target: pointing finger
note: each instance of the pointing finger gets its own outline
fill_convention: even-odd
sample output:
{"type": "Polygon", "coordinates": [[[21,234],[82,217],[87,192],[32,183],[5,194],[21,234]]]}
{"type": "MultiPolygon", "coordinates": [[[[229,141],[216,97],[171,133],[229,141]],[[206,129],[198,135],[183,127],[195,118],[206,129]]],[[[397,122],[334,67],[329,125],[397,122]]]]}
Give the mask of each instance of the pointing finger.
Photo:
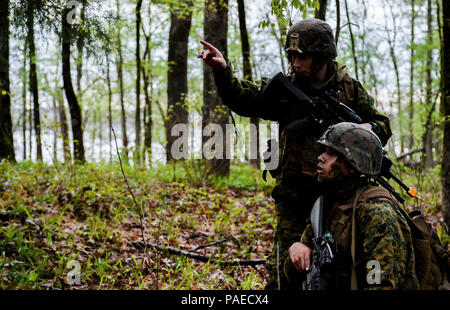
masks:
{"type": "Polygon", "coordinates": [[[200,43],[205,47],[215,53],[219,51],[214,47],[214,46],[209,43],[205,41],[201,40],[200,43]]]}

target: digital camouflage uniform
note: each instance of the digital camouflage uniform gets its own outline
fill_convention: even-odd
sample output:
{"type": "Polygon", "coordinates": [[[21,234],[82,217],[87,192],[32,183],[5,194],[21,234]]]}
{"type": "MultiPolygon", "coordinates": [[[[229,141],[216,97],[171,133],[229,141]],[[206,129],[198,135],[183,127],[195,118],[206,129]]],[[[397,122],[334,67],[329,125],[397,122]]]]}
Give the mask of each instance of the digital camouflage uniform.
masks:
{"type": "MultiPolygon", "coordinates": [[[[280,139],[280,164],[276,174],[276,185],[272,193],[276,206],[277,224],[271,256],[267,260],[266,268],[272,274],[266,289],[274,289],[278,287],[277,275],[280,275],[281,288],[287,288],[287,282],[283,275],[282,268],[277,269],[277,248],[279,253],[278,263],[281,268],[289,248],[293,242],[298,241],[306,225],[306,220],[315,200],[321,192],[320,186],[316,179],[316,170],[317,158],[320,154],[320,147],[315,143],[323,132],[310,132],[299,135],[289,133],[285,127],[292,122],[305,117],[304,111],[294,104],[289,104],[283,94],[279,94],[279,100],[268,102],[262,99],[262,91],[269,79],[263,79],[256,83],[236,78],[232,73],[232,69],[229,65],[224,71],[214,71],[218,92],[224,104],[237,114],[248,117],[257,117],[279,123],[280,139]]],[[[389,120],[375,109],[373,100],[358,81],[352,78],[345,70],[345,66],[330,59],[327,64],[327,81],[321,90],[316,90],[296,82],[295,74],[289,75],[291,81],[309,97],[314,98],[320,95],[324,90],[331,89],[339,91],[340,100],[352,109],[366,122],[371,122],[378,128],[377,133],[384,146],[391,135],[389,120]]]]}
{"type": "MultiPolygon", "coordinates": [[[[339,182],[339,189],[327,191],[325,203],[327,217],[325,231],[330,231],[336,240],[337,245],[335,282],[332,286],[337,289],[350,289],[351,280],[352,260],[350,249],[351,243],[352,209],[356,192],[361,188],[367,189],[361,196],[356,207],[356,216],[355,220],[356,226],[356,275],[359,289],[412,289],[417,288],[417,280],[414,273],[414,250],[409,226],[396,201],[387,190],[374,184],[370,184],[366,178],[352,178],[345,182],[339,182]],[[379,261],[381,268],[380,283],[369,284],[366,277],[374,267],[366,264],[372,260],[379,261]],[[363,198],[369,188],[378,192],[374,198],[363,198]]],[[[284,273],[293,286],[299,287],[305,276],[296,271],[288,256],[284,266],[284,273]]],[[[312,240],[313,236],[311,223],[307,225],[300,242],[313,249],[312,240]]]]}

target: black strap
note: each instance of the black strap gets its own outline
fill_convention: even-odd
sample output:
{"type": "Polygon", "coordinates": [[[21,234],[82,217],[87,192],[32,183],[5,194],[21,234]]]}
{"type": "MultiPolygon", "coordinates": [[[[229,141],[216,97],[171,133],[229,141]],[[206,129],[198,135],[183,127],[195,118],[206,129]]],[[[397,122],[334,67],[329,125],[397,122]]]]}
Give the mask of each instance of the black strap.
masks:
{"type": "Polygon", "coordinates": [[[232,114],[231,110],[229,110],[229,113],[231,117],[232,121],[235,131],[236,139],[236,144],[238,141],[239,137],[239,133],[238,133],[235,120],[232,114]]]}

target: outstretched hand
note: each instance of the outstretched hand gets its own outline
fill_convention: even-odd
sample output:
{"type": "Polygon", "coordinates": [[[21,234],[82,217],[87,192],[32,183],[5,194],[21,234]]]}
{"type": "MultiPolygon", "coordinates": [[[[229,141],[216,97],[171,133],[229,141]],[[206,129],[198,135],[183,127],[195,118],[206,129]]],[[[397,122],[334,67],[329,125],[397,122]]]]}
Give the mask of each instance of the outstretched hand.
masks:
{"type": "Polygon", "coordinates": [[[209,43],[205,41],[201,40],[200,43],[205,47],[198,54],[197,58],[202,58],[205,63],[214,70],[217,71],[221,71],[227,68],[227,64],[225,59],[219,50],[209,43]]]}

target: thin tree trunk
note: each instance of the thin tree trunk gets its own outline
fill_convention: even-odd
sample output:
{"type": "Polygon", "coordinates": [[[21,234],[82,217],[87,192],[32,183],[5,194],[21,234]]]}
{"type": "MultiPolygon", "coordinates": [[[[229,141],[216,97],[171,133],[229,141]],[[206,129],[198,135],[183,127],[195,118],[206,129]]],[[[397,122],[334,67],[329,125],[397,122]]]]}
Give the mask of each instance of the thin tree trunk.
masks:
{"type": "Polygon", "coordinates": [[[446,1],[442,1],[443,27],[443,37],[441,49],[441,58],[443,59],[442,76],[443,81],[442,98],[442,103],[444,107],[444,139],[443,148],[442,171],[443,211],[444,220],[447,226],[450,227],[450,21],[450,1],[446,1]]]}
{"type": "Polygon", "coordinates": [[[140,97],[140,92],[141,84],[140,80],[141,74],[141,69],[140,46],[140,38],[141,16],[141,12],[142,0],[138,0],[136,7],[136,76],[137,74],[136,81],[136,103],[135,126],[136,135],[135,148],[135,156],[138,163],[140,162],[140,157],[141,139],[140,135],[141,129],[141,120],[140,97]]]}
{"type": "Polygon", "coordinates": [[[149,34],[147,36],[143,26],[143,31],[146,41],[146,46],[143,58],[146,62],[146,67],[142,66],[141,67],[143,77],[145,98],[144,125],[144,143],[143,156],[145,162],[146,153],[147,155],[150,166],[152,161],[151,151],[152,135],[152,110],[153,90],[152,83],[148,81],[151,80],[152,74],[152,49],[151,45],[152,31],[152,16],[151,5],[148,5],[149,34]],[[148,88],[150,83],[150,95],[148,88]]]}
{"type": "Polygon", "coordinates": [[[358,62],[356,53],[355,48],[355,42],[353,32],[352,30],[350,17],[348,7],[347,0],[345,0],[345,7],[348,24],[350,35],[352,51],[353,59],[354,60],[355,72],[356,79],[359,80],[358,73],[358,62]]]}
{"type": "MultiPolygon", "coordinates": [[[[76,43],[77,47],[77,60],[76,64],[77,80],[76,78],[77,84],[77,98],[81,106],[82,101],[82,97],[81,82],[82,78],[83,60],[84,42],[84,38],[81,36],[79,36],[76,43]]],[[[85,5],[84,0],[81,5],[83,5],[82,6],[80,14],[81,21],[81,25],[83,25],[85,17],[85,5]]]]}
{"type": "Polygon", "coordinates": [[[99,133],[98,134],[99,155],[99,160],[103,159],[102,158],[103,151],[102,148],[103,135],[102,124],[102,120],[101,113],[99,110],[97,118],[98,128],[99,133]]]}
{"type": "Polygon", "coordinates": [[[108,126],[109,138],[109,147],[110,145],[109,151],[110,157],[110,161],[112,161],[112,110],[112,92],[111,85],[110,66],[110,62],[109,55],[107,52],[106,57],[106,63],[107,69],[106,76],[108,91],[108,122],[109,128],[108,126]]]}
{"type": "MultiPolygon", "coordinates": [[[[226,158],[226,132],[225,125],[229,120],[229,109],[223,105],[219,96],[218,96],[213,74],[212,70],[208,66],[204,66],[203,104],[202,113],[202,124],[203,128],[209,124],[214,123],[220,125],[223,134],[223,140],[221,144],[223,151],[222,158],[212,159],[209,163],[209,167],[214,174],[228,177],[230,169],[230,160],[226,158]]],[[[227,58],[228,7],[228,0],[205,0],[204,35],[206,41],[212,44],[221,51],[225,58],[227,58]]],[[[202,145],[207,141],[203,136],[202,145]]]]}
{"type": "Polygon", "coordinates": [[[75,161],[79,163],[85,163],[85,153],[83,140],[82,119],[81,110],[74,91],[71,77],[70,62],[71,30],[71,26],[67,21],[68,9],[64,7],[62,15],[62,56],[64,89],[69,107],[71,118],[73,140],[74,156],[75,161]]]}
{"type": "Polygon", "coordinates": [[[27,72],[26,66],[27,54],[27,40],[25,40],[25,44],[23,57],[23,74],[22,78],[23,86],[22,92],[23,116],[22,128],[23,134],[23,160],[25,161],[27,157],[27,144],[26,133],[27,127],[26,129],[27,117],[27,76],[26,78],[27,72]]]}
{"type": "MultiPolygon", "coordinates": [[[[425,129],[423,140],[425,151],[424,155],[425,157],[425,167],[429,168],[433,167],[434,163],[433,157],[432,134],[433,127],[432,124],[432,116],[434,111],[434,105],[432,101],[432,80],[431,76],[432,64],[432,50],[428,49],[427,53],[426,68],[426,104],[428,112],[430,117],[426,124],[425,129]]],[[[431,0],[427,0],[427,46],[431,47],[433,43],[432,14],[432,9],[431,0]]]]}
{"type": "Polygon", "coordinates": [[[58,104],[59,116],[60,130],[62,138],[63,146],[63,151],[64,163],[68,163],[71,162],[71,154],[69,136],[67,119],[64,104],[64,99],[63,88],[58,87],[57,91],[58,97],[58,104]]]}
{"type": "MultiPolygon", "coordinates": [[[[364,0],[362,0],[363,12],[363,17],[361,22],[362,24],[362,33],[360,36],[361,49],[363,50],[366,49],[366,33],[367,35],[366,29],[366,25],[365,21],[367,20],[367,8],[366,4],[364,0]]],[[[367,53],[363,53],[362,57],[362,61],[359,67],[361,68],[361,79],[363,80],[359,81],[364,85],[366,84],[366,74],[367,70],[366,70],[368,62],[369,62],[369,56],[367,53]]]]}
{"type": "Polygon", "coordinates": [[[315,18],[320,19],[325,21],[326,19],[326,18],[327,0],[319,0],[319,9],[315,11],[315,18]]]}
{"type": "Polygon", "coordinates": [[[92,138],[91,136],[92,144],[91,153],[92,161],[94,161],[95,157],[96,136],[97,130],[97,118],[98,113],[95,107],[94,108],[93,112],[92,131],[92,138]]]}
{"type": "MultiPolygon", "coordinates": [[[[283,71],[286,72],[285,58],[284,47],[284,43],[286,39],[286,28],[287,30],[286,22],[284,19],[280,18],[277,17],[277,22],[279,34],[278,40],[279,46],[279,50],[281,63],[283,71]]],[[[275,29],[272,30],[277,38],[276,33],[275,29]]],[[[289,68],[289,63],[288,66],[289,68]]]]}
{"type": "MultiPolygon", "coordinates": [[[[238,4],[239,25],[240,27],[241,42],[243,58],[243,67],[244,79],[252,81],[252,71],[250,59],[250,45],[248,33],[246,25],[246,21],[245,8],[244,0],[237,0],[238,4]]],[[[255,167],[259,169],[260,168],[259,145],[259,119],[255,117],[250,117],[250,124],[254,125],[256,129],[255,136],[256,134],[256,141],[250,141],[251,144],[256,143],[256,154],[251,154],[250,164],[255,167]]],[[[251,146],[250,148],[252,151],[253,149],[251,146]]]]}
{"type": "Polygon", "coordinates": [[[6,159],[11,161],[15,161],[15,157],[14,148],[12,126],[11,109],[10,90],[9,67],[9,0],[0,1],[0,159],[6,159]]]}
{"type": "Polygon", "coordinates": [[[336,0],[336,23],[335,36],[335,40],[336,46],[338,45],[338,41],[340,32],[340,1],[338,0],[336,0]]]}
{"type": "Polygon", "coordinates": [[[119,84],[120,93],[121,115],[122,134],[123,144],[123,151],[125,155],[127,162],[128,154],[128,141],[127,134],[126,117],[124,99],[123,75],[123,61],[121,41],[121,35],[120,30],[121,32],[120,19],[120,9],[119,0],[116,0],[117,10],[117,18],[116,18],[118,26],[117,33],[118,50],[117,53],[117,69],[119,84]]]}
{"type": "Polygon", "coordinates": [[[39,102],[38,85],[36,67],[36,51],[34,39],[34,8],[33,1],[29,1],[27,8],[27,24],[29,53],[30,65],[29,80],[30,78],[30,90],[33,96],[33,105],[34,125],[36,144],[36,158],[38,161],[42,161],[42,148],[41,135],[40,112],[39,102]]]}
{"type": "Polygon", "coordinates": [[[409,149],[413,150],[412,149],[414,145],[414,137],[413,133],[414,117],[414,97],[413,99],[414,93],[414,66],[415,58],[414,60],[415,48],[414,44],[415,38],[415,19],[416,15],[415,10],[415,0],[411,0],[411,37],[410,42],[411,40],[410,63],[410,83],[409,118],[409,122],[408,126],[409,134],[409,149]]]}
{"type": "Polygon", "coordinates": [[[29,108],[28,109],[29,113],[28,114],[28,121],[29,127],[28,125],[29,135],[28,139],[29,147],[29,157],[31,161],[33,158],[33,117],[33,113],[31,113],[33,110],[33,104],[30,96],[28,100],[29,104],[29,108]]]}
{"type": "Polygon", "coordinates": [[[52,129],[53,133],[53,162],[56,166],[57,160],[57,135],[58,113],[57,103],[56,102],[55,95],[52,95],[53,115],[54,121],[53,119],[54,124],[52,129]]]}
{"type": "MultiPolygon", "coordinates": [[[[397,30],[396,21],[396,17],[394,16],[392,4],[389,2],[390,11],[392,19],[394,25],[393,28],[394,34],[392,39],[388,28],[385,26],[387,40],[389,47],[390,56],[393,63],[396,80],[397,103],[398,115],[398,123],[399,127],[400,143],[401,153],[404,153],[404,138],[403,131],[402,112],[403,114],[401,103],[401,97],[400,76],[398,66],[398,62],[397,57],[395,51],[396,50],[395,46],[397,30]]],[[[387,21],[387,19],[385,12],[385,17],[387,21]]]]}
{"type": "Polygon", "coordinates": [[[144,113],[145,117],[144,124],[145,128],[144,139],[144,155],[147,154],[149,162],[151,163],[151,153],[152,131],[152,104],[153,90],[151,86],[151,91],[150,95],[148,90],[149,86],[149,79],[151,76],[151,46],[150,48],[151,32],[146,38],[146,50],[144,54],[144,60],[147,56],[147,64],[149,68],[148,74],[144,67],[141,68],[143,77],[145,98],[145,111],[144,113]]]}
{"type": "MultiPolygon", "coordinates": [[[[441,10],[441,2],[440,0],[436,0],[436,5],[437,21],[438,27],[439,41],[442,48],[443,45],[443,27],[441,21],[442,17],[441,10]]],[[[444,65],[444,61],[442,53],[441,54],[439,58],[440,58],[441,71],[440,86],[440,90],[444,89],[443,84],[444,86],[444,80],[442,77],[442,72],[444,65]]],[[[443,111],[443,106],[441,103],[440,108],[440,110],[443,111]]]]}
{"type": "MultiPolygon", "coordinates": [[[[168,162],[174,159],[171,150],[173,142],[179,137],[171,136],[172,127],[176,124],[188,124],[188,113],[185,100],[188,92],[187,67],[188,47],[188,41],[191,25],[192,13],[190,9],[184,11],[179,8],[173,7],[171,14],[171,23],[169,39],[168,70],[168,84],[167,88],[168,102],[166,134],[167,139],[166,150],[166,157],[168,162]]],[[[188,2],[189,6],[193,6],[191,2],[188,2]]]]}

